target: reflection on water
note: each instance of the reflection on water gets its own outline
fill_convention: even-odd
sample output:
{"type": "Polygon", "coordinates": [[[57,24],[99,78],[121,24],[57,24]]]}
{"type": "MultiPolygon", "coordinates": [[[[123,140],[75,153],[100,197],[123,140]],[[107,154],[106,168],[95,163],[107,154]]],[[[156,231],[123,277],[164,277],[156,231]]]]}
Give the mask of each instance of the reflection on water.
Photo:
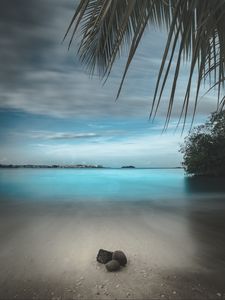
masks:
{"type": "Polygon", "coordinates": [[[225,242],[224,238],[225,230],[225,178],[205,177],[184,177],[185,190],[189,197],[186,207],[187,217],[190,232],[195,242],[197,249],[195,258],[200,264],[208,270],[215,272],[217,275],[222,272],[224,276],[225,264],[225,242]]]}
{"type": "Polygon", "coordinates": [[[211,193],[224,193],[225,195],[225,178],[207,177],[187,177],[187,175],[184,179],[186,193],[188,194],[211,193]]]}
{"type": "Polygon", "coordinates": [[[196,209],[193,203],[189,208],[189,213],[187,217],[188,218],[190,231],[193,238],[197,247],[196,258],[204,267],[216,272],[225,270],[225,242],[224,238],[225,230],[225,205],[221,206],[217,210],[217,200],[212,199],[215,203],[214,209],[196,209]]]}

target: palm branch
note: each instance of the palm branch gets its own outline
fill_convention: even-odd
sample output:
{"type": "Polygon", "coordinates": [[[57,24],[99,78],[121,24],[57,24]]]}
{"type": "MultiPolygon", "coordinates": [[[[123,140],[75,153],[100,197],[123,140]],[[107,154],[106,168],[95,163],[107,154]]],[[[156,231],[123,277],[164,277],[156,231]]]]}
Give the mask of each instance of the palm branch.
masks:
{"type": "Polygon", "coordinates": [[[152,25],[166,29],[168,36],[157,79],[150,113],[150,117],[155,117],[171,70],[172,63],[176,65],[171,87],[165,124],[166,129],[172,113],[177,83],[180,73],[180,68],[183,61],[189,61],[189,73],[179,121],[183,120],[183,127],[185,124],[190,102],[190,96],[193,85],[193,77],[197,70],[197,87],[196,87],[192,122],[193,122],[199,98],[199,92],[202,81],[209,83],[210,89],[217,87],[218,91],[218,108],[224,105],[224,97],[221,101],[221,90],[224,85],[225,41],[225,0],[81,0],[77,8],[66,33],[65,37],[71,32],[69,48],[77,30],[81,36],[78,51],[81,62],[85,64],[92,75],[96,69],[101,77],[107,80],[115,60],[119,57],[124,46],[129,46],[127,61],[117,95],[119,97],[124,80],[131,62],[146,28],[152,25]]]}

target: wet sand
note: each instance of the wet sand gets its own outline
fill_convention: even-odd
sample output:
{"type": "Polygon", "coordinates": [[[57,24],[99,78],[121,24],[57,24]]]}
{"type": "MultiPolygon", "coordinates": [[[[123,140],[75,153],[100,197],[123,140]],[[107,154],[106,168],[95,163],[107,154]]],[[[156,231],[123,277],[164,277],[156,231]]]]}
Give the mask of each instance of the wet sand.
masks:
{"type": "Polygon", "coordinates": [[[0,299],[177,299],[225,299],[225,201],[222,199],[194,200],[178,204],[171,201],[163,202],[79,202],[37,202],[1,200],[0,205],[0,299]],[[121,249],[128,255],[128,264],[118,272],[112,273],[107,272],[104,266],[96,262],[96,256],[99,248],[114,250],[121,249]]]}

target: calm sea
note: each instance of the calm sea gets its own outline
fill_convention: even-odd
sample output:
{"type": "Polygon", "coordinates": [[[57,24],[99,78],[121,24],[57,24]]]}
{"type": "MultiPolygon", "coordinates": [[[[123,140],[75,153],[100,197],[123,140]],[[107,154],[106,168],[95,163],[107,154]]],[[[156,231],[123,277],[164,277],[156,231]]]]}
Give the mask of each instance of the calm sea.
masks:
{"type": "Polygon", "coordinates": [[[0,199],[9,199],[52,200],[70,200],[77,201],[90,200],[137,201],[144,201],[162,199],[173,199],[177,200],[192,197],[208,197],[217,196],[225,199],[225,180],[212,178],[191,178],[185,175],[183,169],[0,169],[0,199]]]}

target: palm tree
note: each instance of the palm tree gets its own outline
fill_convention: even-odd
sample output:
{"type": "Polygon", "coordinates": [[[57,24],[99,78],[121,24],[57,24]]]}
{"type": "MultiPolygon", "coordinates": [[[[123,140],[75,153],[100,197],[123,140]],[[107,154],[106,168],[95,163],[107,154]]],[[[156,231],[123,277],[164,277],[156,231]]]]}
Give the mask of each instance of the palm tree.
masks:
{"type": "Polygon", "coordinates": [[[157,79],[150,113],[150,117],[154,117],[158,109],[171,68],[172,62],[175,66],[169,99],[165,125],[167,127],[171,116],[177,83],[180,72],[180,67],[183,61],[189,61],[189,73],[179,123],[183,116],[183,127],[186,121],[190,100],[190,93],[193,86],[193,78],[197,71],[197,81],[192,122],[193,122],[199,97],[199,91],[202,81],[209,83],[210,89],[217,87],[218,91],[218,108],[222,108],[225,100],[221,96],[221,90],[224,84],[225,50],[225,0],[81,0],[77,8],[66,33],[65,37],[71,32],[69,48],[77,30],[81,36],[78,51],[82,63],[86,65],[91,74],[96,70],[105,80],[109,76],[115,60],[119,56],[124,45],[129,46],[127,61],[117,95],[118,98],[129,67],[146,27],[153,25],[166,30],[168,35],[157,79]]]}

